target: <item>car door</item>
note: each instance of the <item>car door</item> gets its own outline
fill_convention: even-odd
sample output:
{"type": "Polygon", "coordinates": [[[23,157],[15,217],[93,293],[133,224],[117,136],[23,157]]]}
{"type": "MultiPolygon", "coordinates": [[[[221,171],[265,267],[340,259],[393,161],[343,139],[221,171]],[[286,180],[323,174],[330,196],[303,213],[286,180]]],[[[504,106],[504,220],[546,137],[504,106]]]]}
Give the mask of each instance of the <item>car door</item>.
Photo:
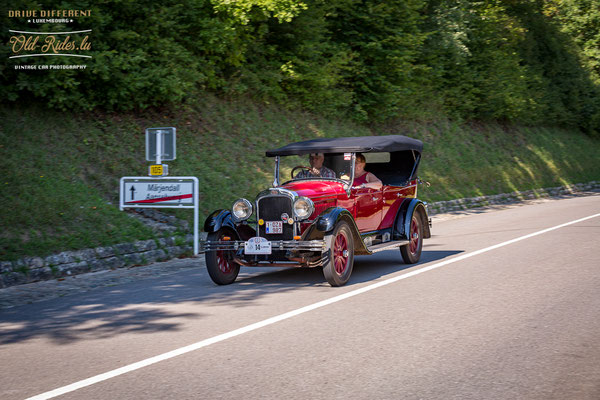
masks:
{"type": "Polygon", "coordinates": [[[369,188],[352,188],[352,195],[355,200],[354,217],[360,232],[365,232],[377,230],[382,220],[382,209],[383,201],[382,190],[377,190],[369,188]]]}
{"type": "Polygon", "coordinates": [[[413,180],[405,186],[384,186],[383,189],[382,220],[378,229],[385,229],[390,228],[393,226],[398,210],[402,203],[407,198],[416,198],[416,180],[413,180]]]}

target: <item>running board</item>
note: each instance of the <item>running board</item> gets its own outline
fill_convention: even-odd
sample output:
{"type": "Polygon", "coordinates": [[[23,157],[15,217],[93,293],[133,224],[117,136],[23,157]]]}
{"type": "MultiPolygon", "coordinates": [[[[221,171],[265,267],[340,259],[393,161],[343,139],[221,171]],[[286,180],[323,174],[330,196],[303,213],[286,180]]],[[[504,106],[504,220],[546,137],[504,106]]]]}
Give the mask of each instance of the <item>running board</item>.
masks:
{"type": "Polygon", "coordinates": [[[395,241],[383,243],[367,247],[367,248],[370,252],[375,253],[382,251],[400,247],[409,244],[409,240],[401,240],[399,241],[395,241]]]}

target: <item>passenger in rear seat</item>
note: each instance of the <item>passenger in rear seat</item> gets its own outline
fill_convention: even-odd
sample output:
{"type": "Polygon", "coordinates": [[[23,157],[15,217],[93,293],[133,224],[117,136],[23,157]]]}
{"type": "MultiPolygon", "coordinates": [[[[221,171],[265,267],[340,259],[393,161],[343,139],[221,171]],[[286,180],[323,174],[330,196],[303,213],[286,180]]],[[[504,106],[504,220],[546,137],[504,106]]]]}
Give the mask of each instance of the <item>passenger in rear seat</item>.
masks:
{"type": "Polygon", "coordinates": [[[365,171],[366,160],[363,154],[357,152],[356,156],[355,165],[354,178],[352,186],[355,188],[369,188],[377,190],[381,189],[383,185],[382,181],[378,179],[375,175],[369,172],[365,171]]]}

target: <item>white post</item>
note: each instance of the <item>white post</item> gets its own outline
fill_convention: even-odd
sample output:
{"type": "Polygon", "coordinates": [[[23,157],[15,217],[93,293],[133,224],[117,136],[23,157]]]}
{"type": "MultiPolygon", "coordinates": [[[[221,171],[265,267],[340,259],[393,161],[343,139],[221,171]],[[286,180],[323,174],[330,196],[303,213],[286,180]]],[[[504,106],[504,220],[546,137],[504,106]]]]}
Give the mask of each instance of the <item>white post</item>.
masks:
{"type": "Polygon", "coordinates": [[[161,130],[157,130],[157,135],[156,154],[156,163],[157,165],[161,165],[162,159],[161,161],[162,155],[162,132],[161,130]]]}
{"type": "Polygon", "coordinates": [[[193,193],[194,197],[194,250],[194,256],[198,256],[199,250],[199,232],[198,234],[199,226],[199,190],[198,179],[194,177],[194,189],[193,193]]]}

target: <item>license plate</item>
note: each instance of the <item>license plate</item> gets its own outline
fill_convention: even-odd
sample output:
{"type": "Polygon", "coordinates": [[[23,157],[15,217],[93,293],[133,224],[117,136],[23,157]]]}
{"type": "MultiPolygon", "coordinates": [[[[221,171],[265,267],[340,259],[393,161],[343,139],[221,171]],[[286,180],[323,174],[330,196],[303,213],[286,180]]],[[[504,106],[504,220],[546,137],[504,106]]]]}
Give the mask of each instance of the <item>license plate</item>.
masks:
{"type": "Polygon", "coordinates": [[[245,244],[245,254],[272,254],[271,242],[264,238],[260,237],[253,237],[248,240],[245,244]]]}
{"type": "Polygon", "coordinates": [[[282,232],[283,222],[281,221],[266,221],[266,233],[269,234],[281,234],[282,232]]]}

